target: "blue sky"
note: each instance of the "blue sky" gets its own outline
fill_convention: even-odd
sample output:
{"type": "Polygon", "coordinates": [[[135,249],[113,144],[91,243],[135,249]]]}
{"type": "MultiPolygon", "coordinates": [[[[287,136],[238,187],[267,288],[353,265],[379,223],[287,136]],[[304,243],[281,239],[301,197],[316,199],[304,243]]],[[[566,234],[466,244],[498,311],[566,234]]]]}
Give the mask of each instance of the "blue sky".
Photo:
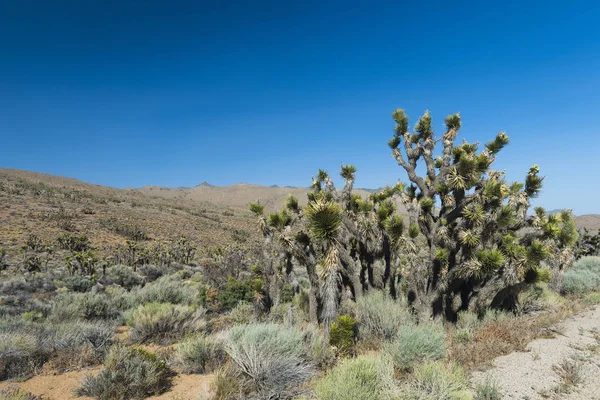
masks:
{"type": "Polygon", "coordinates": [[[337,173],[341,162],[358,166],[357,186],[376,187],[407,178],[391,157],[386,143],[392,134],[391,112],[398,107],[406,109],[413,123],[428,108],[440,134],[445,116],[459,110],[463,118],[462,139],[485,142],[504,129],[512,142],[498,157],[496,168],[506,169],[509,180],[523,179],[529,166],[537,162],[546,178],[544,190],[537,203],[548,208],[574,208],[577,214],[600,213],[600,168],[597,159],[600,149],[600,5],[597,1],[482,2],[250,1],[52,1],[3,0],[0,6],[0,166],[50,173],[117,187],[137,187],[145,185],[192,186],[204,181],[219,185],[247,183],[307,186],[318,167],[337,173]]]}

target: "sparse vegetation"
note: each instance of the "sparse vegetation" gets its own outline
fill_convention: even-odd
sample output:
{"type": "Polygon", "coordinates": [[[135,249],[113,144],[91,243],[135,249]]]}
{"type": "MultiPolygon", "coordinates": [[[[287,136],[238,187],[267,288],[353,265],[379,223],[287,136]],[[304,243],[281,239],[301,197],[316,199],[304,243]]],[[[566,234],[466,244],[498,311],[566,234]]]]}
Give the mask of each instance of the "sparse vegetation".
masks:
{"type": "MultiPolygon", "coordinates": [[[[305,399],[500,399],[500,389],[490,381],[469,390],[467,373],[515,350],[523,350],[533,338],[554,336],[553,325],[585,306],[600,304],[600,259],[593,256],[595,236],[584,233],[579,239],[571,212],[549,213],[529,205],[540,191],[543,179],[537,166],[531,167],[522,182],[511,183],[491,166],[509,138],[502,132],[484,146],[456,140],[462,122],[458,114],[446,117],[444,133],[436,139],[431,116],[426,111],[411,133],[404,110],[394,111],[395,133],[389,144],[394,159],[407,174],[409,181],[371,192],[354,188],[356,167],[344,164],[339,172],[344,186],[336,188],[329,173],[319,169],[304,200],[290,195],[279,210],[272,200],[249,203],[250,212],[229,204],[214,206],[198,203],[178,194],[174,201],[169,189],[154,188],[124,191],[65,182],[40,183],[25,174],[0,171],[0,196],[7,201],[11,222],[34,220],[37,224],[5,229],[11,237],[0,237],[0,380],[28,378],[42,371],[59,372],[102,363],[102,372],[86,378],[77,393],[101,399],[145,398],[168,390],[172,369],[182,374],[216,374],[212,385],[216,399],[250,398],[305,399]]],[[[581,382],[581,364],[569,359],[556,367],[563,391],[581,382]]],[[[9,398],[35,399],[29,394],[13,389],[2,394],[9,398]]]]}

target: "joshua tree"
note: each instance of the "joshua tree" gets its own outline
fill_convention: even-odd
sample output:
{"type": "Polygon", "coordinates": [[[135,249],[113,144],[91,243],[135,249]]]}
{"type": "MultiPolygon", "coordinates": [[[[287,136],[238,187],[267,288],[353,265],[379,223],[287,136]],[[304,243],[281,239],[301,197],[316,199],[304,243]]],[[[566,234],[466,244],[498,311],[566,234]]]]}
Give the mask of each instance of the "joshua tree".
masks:
{"type": "Polygon", "coordinates": [[[343,189],[338,190],[326,172],[321,170],[313,180],[307,207],[302,211],[297,199],[290,197],[285,209],[264,217],[262,204],[251,203],[250,208],[258,217],[265,240],[265,271],[271,297],[276,299],[282,283],[292,271],[292,260],[306,269],[311,284],[310,301],[310,320],[324,322],[326,330],[336,315],[344,287],[355,299],[368,290],[385,290],[393,296],[406,295],[417,312],[425,319],[439,314],[453,320],[459,310],[488,307],[515,308],[519,292],[533,282],[562,274],[573,258],[570,249],[577,235],[570,212],[547,216],[542,208],[529,217],[530,200],[538,195],[542,184],[538,166],[531,167],[523,183],[507,183],[503,172],[490,169],[497,154],[510,140],[502,131],[479,152],[477,143],[454,143],[462,122],[458,113],[445,118],[446,130],[441,139],[435,139],[428,111],[417,122],[414,133],[408,132],[408,119],[401,109],[392,113],[396,124],[394,136],[388,143],[397,162],[407,173],[410,185],[399,183],[364,198],[353,191],[356,168],[350,165],[342,166],[340,174],[345,181],[343,189]],[[424,162],[426,176],[418,176],[418,162],[424,162]],[[547,271],[541,268],[539,263],[551,257],[547,271]],[[436,147],[440,142],[441,148],[436,155],[436,147]]]}
{"type": "Polygon", "coordinates": [[[546,217],[543,209],[538,209],[534,216],[527,215],[531,199],[537,196],[543,184],[537,165],[531,167],[523,183],[507,183],[503,173],[491,169],[497,154],[510,140],[502,131],[479,152],[477,143],[454,144],[461,125],[459,114],[449,115],[445,121],[446,130],[441,139],[435,139],[432,127],[432,119],[428,111],[418,121],[412,134],[408,129],[408,117],[400,108],[392,113],[396,123],[394,136],[388,143],[397,162],[406,172],[411,183],[402,197],[408,207],[412,233],[408,232],[417,249],[420,244],[420,251],[405,264],[404,276],[409,286],[409,297],[424,315],[445,313],[447,318],[454,318],[457,311],[491,305],[506,308],[514,307],[518,294],[526,285],[546,276],[540,269],[540,262],[553,253],[570,246],[576,236],[569,214],[546,217]],[[426,176],[417,175],[417,165],[420,161],[425,163],[426,176]],[[442,143],[441,154],[435,155],[437,143],[442,143]]]}

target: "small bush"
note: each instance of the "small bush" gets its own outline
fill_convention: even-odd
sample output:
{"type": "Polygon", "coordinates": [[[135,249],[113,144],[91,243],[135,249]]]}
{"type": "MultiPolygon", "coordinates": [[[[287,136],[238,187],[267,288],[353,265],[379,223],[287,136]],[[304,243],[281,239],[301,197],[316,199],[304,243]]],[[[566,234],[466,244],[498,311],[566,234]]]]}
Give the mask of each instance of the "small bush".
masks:
{"type": "Polygon", "coordinates": [[[110,282],[117,284],[130,291],[133,287],[142,285],[144,282],[144,278],[130,267],[125,265],[116,265],[108,269],[107,273],[107,277],[110,282]]]}
{"type": "Polygon", "coordinates": [[[187,338],[178,346],[173,357],[172,362],[177,369],[184,373],[203,373],[213,371],[225,362],[225,355],[219,344],[214,338],[201,335],[196,335],[187,338]]]}
{"type": "Polygon", "coordinates": [[[376,339],[380,341],[386,341],[394,338],[400,326],[412,319],[407,307],[396,301],[381,291],[374,291],[359,298],[356,304],[356,315],[359,323],[360,331],[360,336],[362,340],[369,340],[376,339]]]}
{"type": "Polygon", "coordinates": [[[395,367],[401,370],[409,370],[413,368],[415,364],[423,360],[437,360],[442,359],[445,355],[445,333],[441,325],[427,324],[418,325],[410,324],[406,324],[399,329],[395,341],[384,344],[384,352],[390,355],[394,363],[395,367]]]}
{"type": "Polygon", "coordinates": [[[564,287],[565,292],[573,294],[582,294],[593,291],[600,291],[600,257],[588,256],[582,258],[575,262],[573,266],[565,272],[564,287]]]}
{"type": "Polygon", "coordinates": [[[197,304],[199,299],[199,287],[187,284],[177,277],[172,275],[162,277],[155,281],[147,284],[143,287],[136,287],[130,293],[125,296],[126,302],[130,308],[149,303],[166,303],[192,305],[197,304]]]}
{"type": "Polygon", "coordinates": [[[74,292],[85,293],[91,291],[95,284],[95,280],[89,277],[78,275],[64,277],[61,281],[57,281],[57,285],[64,287],[74,292]]]}
{"type": "Polygon", "coordinates": [[[106,295],[95,293],[88,293],[66,293],[57,296],[53,303],[49,319],[54,322],[82,320],[112,319],[118,317],[119,313],[112,306],[110,299],[106,295]]]}
{"type": "Polygon", "coordinates": [[[149,303],[138,307],[127,314],[126,321],[127,325],[131,326],[130,335],[132,341],[138,343],[144,343],[149,341],[162,342],[169,342],[175,339],[183,337],[184,335],[202,330],[206,327],[206,322],[204,318],[204,310],[192,306],[176,305],[168,303],[149,303]]]}
{"type": "Polygon", "coordinates": [[[265,395],[274,396],[284,396],[295,392],[297,386],[308,380],[313,373],[313,369],[303,356],[303,342],[301,333],[294,328],[287,328],[273,324],[252,324],[232,328],[228,333],[224,341],[224,349],[233,361],[238,370],[249,380],[257,390],[265,395]]]}
{"type": "Polygon", "coordinates": [[[0,399],[7,400],[42,400],[42,397],[33,394],[29,392],[22,391],[18,386],[10,386],[5,389],[0,389],[0,399]]]}
{"type": "Polygon", "coordinates": [[[360,356],[356,358],[344,360],[342,363],[333,369],[325,376],[317,381],[315,385],[315,392],[317,400],[353,400],[357,399],[386,400],[394,397],[393,369],[390,363],[383,359],[373,356],[360,356]]]}
{"type": "Polygon", "coordinates": [[[501,400],[502,396],[501,395],[500,390],[494,381],[487,379],[484,383],[477,386],[475,395],[474,400],[501,400]]]}
{"type": "Polygon", "coordinates": [[[471,400],[472,396],[468,390],[468,378],[465,372],[457,363],[451,363],[447,364],[439,361],[429,361],[424,363],[417,365],[407,384],[405,398],[418,400],[425,399],[471,400]]]}
{"type": "Polygon", "coordinates": [[[595,305],[600,304],[600,293],[595,292],[593,293],[589,293],[583,298],[583,302],[586,304],[591,305],[595,305]]]}
{"type": "Polygon", "coordinates": [[[44,363],[48,356],[43,350],[44,346],[36,335],[18,331],[14,332],[0,332],[0,380],[15,377],[26,377],[34,373],[36,369],[44,363]]]}
{"type": "Polygon", "coordinates": [[[341,355],[346,356],[352,356],[355,351],[355,345],[357,333],[357,324],[355,319],[348,315],[339,316],[331,325],[329,341],[331,345],[337,348],[341,355]]]}
{"type": "Polygon", "coordinates": [[[263,281],[260,279],[255,279],[239,280],[230,276],[225,287],[219,291],[218,300],[221,310],[229,310],[235,307],[241,302],[252,303],[254,298],[254,293],[260,290],[263,285],[263,281]]]}
{"type": "Polygon", "coordinates": [[[86,377],[82,385],[76,392],[79,396],[89,396],[104,400],[114,400],[141,399],[164,392],[170,385],[170,378],[171,372],[164,361],[159,360],[152,354],[140,349],[128,347],[121,345],[115,345],[110,350],[104,362],[104,368],[98,375],[86,377]]]}
{"type": "Polygon", "coordinates": [[[212,386],[215,394],[214,395],[215,400],[229,400],[238,398],[242,398],[242,383],[239,377],[228,368],[221,368],[216,373],[212,386]]]}
{"type": "Polygon", "coordinates": [[[303,336],[304,348],[304,352],[310,360],[320,368],[325,370],[331,367],[335,363],[336,355],[333,349],[325,339],[322,331],[315,325],[310,324],[303,327],[301,331],[303,336]]]}

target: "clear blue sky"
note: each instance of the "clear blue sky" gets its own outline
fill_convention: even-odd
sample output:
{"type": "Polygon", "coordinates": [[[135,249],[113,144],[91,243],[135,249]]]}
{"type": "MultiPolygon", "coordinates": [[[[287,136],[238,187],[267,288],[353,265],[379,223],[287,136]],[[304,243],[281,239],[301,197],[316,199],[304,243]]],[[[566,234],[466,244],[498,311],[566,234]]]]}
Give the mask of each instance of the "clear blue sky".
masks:
{"type": "Polygon", "coordinates": [[[391,157],[386,143],[393,131],[392,109],[405,107],[413,124],[425,109],[431,110],[437,130],[442,132],[444,116],[460,110],[463,120],[462,138],[484,142],[503,129],[513,141],[498,157],[497,169],[506,169],[510,180],[523,179],[529,166],[537,162],[547,177],[544,191],[537,203],[549,208],[574,208],[576,213],[600,213],[600,131],[600,1],[489,2],[485,1],[420,2],[314,1],[59,1],[3,0],[0,5],[0,166],[45,172],[118,187],[137,187],[145,185],[192,186],[204,181],[219,185],[247,183],[307,186],[318,167],[337,173],[341,162],[358,166],[357,186],[376,187],[407,178],[391,157]]]}

